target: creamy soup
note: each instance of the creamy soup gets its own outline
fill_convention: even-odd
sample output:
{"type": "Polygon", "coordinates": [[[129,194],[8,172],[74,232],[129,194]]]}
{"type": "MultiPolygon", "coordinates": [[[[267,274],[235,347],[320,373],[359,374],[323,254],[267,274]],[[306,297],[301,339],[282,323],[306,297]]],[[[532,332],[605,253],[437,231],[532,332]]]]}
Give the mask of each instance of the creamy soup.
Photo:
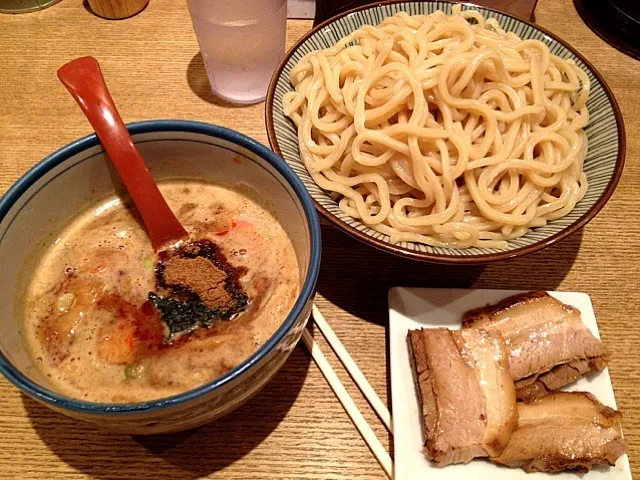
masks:
{"type": "Polygon", "coordinates": [[[156,267],[158,259],[136,213],[115,197],[76,218],[45,253],[29,286],[25,322],[28,341],[37,363],[58,391],[82,400],[115,403],[142,401],[169,396],[194,388],[229,371],[255,352],[279,327],[289,312],[299,292],[299,270],[293,247],[286,233],[271,213],[238,191],[196,181],[162,182],[159,188],[193,240],[209,240],[237,273],[237,282],[249,301],[240,313],[176,335],[171,334],[149,294],[156,291],[156,267]]]}

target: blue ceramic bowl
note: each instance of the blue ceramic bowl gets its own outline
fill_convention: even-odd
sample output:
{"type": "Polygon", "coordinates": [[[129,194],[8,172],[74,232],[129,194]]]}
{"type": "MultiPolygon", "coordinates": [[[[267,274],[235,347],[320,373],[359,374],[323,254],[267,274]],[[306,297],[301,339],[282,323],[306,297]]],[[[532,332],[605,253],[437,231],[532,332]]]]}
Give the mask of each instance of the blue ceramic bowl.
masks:
{"type": "Polygon", "coordinates": [[[79,401],[56,392],[36,366],[21,334],[25,292],[31,273],[39,259],[37,254],[68,221],[91,205],[121,188],[95,134],[69,144],[46,158],[23,176],[0,200],[0,269],[3,281],[0,287],[0,371],[24,393],[57,411],[121,433],[136,434],[166,433],[192,428],[225,415],[245,402],[268,382],[285,361],[298,341],[309,316],[320,264],[321,238],[318,220],[312,201],[303,184],[282,159],[259,143],[241,134],[225,128],[197,122],[162,120],[129,124],[129,131],[156,179],[195,178],[230,185],[241,183],[253,185],[270,201],[280,222],[292,241],[300,267],[302,290],[291,311],[278,330],[256,353],[230,372],[200,387],[175,396],[149,402],[129,404],[104,404],[79,401]]]}

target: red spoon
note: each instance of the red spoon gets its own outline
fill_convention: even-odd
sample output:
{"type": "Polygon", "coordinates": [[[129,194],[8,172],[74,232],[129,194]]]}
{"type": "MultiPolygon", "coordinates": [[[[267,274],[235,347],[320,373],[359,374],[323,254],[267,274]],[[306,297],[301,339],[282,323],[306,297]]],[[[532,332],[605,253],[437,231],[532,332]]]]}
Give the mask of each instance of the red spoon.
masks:
{"type": "Polygon", "coordinates": [[[167,204],[124,124],[111,97],[96,59],[90,56],[76,59],[65,64],[57,72],[59,78],[77,102],[96,132],[111,161],[114,165],[118,173],[142,218],[154,249],[158,250],[170,242],[174,242],[187,237],[187,233],[167,204]]]}

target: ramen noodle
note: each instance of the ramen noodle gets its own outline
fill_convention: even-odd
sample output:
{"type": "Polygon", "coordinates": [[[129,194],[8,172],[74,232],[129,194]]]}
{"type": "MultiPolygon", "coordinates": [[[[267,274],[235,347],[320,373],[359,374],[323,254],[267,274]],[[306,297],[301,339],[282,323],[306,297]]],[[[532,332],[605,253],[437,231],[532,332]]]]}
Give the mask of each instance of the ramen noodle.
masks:
{"type": "Polygon", "coordinates": [[[439,247],[465,248],[472,247],[507,249],[507,242],[568,214],[585,195],[588,182],[582,168],[587,149],[587,138],[583,129],[590,119],[586,106],[590,86],[587,74],[573,62],[551,54],[546,44],[504,31],[495,19],[485,19],[479,12],[455,7],[451,16],[440,11],[427,15],[409,16],[405,11],[384,19],[379,26],[364,25],[325,50],[313,51],[302,58],[289,75],[295,90],[284,95],[284,112],[297,126],[301,159],[315,182],[333,195],[342,211],[378,232],[388,235],[391,243],[416,242],[439,247]]]}

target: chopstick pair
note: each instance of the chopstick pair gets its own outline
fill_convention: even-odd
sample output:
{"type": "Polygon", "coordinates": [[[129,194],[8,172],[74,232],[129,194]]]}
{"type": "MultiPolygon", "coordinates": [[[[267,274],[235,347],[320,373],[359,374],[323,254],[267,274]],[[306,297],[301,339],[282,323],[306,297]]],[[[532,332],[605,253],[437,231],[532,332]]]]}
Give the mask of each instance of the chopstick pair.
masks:
{"type": "MultiPolygon", "coordinates": [[[[302,336],[303,340],[310,353],[345,410],[383,469],[389,478],[393,478],[393,463],[390,456],[383,446],[358,408],[313,338],[305,327],[302,336]]],[[[391,418],[389,411],[369,383],[366,378],[329,325],[315,303],[312,308],[312,316],[316,324],[352,378],[390,433],[392,433],[391,418]]]]}

